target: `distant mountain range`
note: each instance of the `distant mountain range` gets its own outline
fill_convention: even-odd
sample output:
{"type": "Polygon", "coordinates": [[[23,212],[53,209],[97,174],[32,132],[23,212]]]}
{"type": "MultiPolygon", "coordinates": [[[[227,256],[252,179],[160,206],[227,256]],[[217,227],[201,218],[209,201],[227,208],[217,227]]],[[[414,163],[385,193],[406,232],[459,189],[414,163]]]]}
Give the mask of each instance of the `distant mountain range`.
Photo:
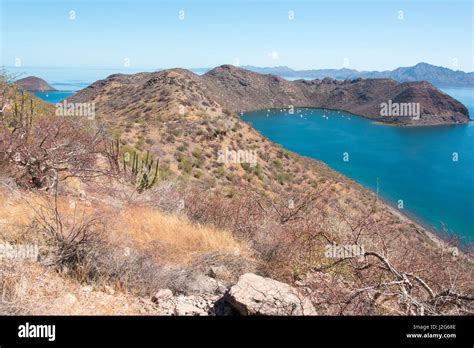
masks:
{"type": "Polygon", "coordinates": [[[340,80],[362,78],[389,78],[400,82],[423,81],[427,81],[438,87],[474,87],[474,72],[467,73],[462,71],[456,71],[446,68],[432,65],[425,63],[420,63],[411,67],[400,67],[391,71],[361,71],[344,68],[340,69],[294,70],[286,66],[272,67],[267,67],[243,66],[243,68],[262,74],[270,74],[290,78],[323,79],[327,77],[340,80]]]}

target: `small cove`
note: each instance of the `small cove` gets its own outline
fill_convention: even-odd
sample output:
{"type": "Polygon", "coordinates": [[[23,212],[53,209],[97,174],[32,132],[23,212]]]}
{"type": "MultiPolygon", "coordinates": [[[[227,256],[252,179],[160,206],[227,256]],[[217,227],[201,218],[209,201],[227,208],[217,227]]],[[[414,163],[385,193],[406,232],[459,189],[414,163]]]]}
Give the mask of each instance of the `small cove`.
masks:
{"type": "MultiPolygon", "coordinates": [[[[323,161],[331,167],[374,191],[377,190],[377,181],[381,197],[396,207],[403,205],[401,212],[416,219],[432,230],[441,232],[444,226],[451,232],[455,233],[465,242],[474,240],[474,124],[424,127],[393,127],[377,124],[370,120],[340,111],[311,108],[297,108],[292,115],[287,110],[273,109],[243,113],[242,119],[247,122],[272,141],[301,155],[323,161]]],[[[473,91],[462,89],[461,93],[464,97],[458,99],[469,108],[471,116],[474,112],[472,100],[467,99],[473,91]]],[[[452,95],[457,91],[446,91],[452,95]]]]}

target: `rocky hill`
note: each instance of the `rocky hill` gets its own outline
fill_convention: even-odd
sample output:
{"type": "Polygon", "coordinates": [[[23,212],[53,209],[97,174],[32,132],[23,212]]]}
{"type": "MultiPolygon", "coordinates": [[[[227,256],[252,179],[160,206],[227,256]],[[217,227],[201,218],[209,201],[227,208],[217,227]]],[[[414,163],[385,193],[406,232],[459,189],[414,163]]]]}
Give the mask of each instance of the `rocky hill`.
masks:
{"type": "Polygon", "coordinates": [[[288,81],[282,78],[270,75],[263,75],[226,65],[214,69],[205,74],[203,78],[215,99],[223,106],[234,111],[243,111],[267,108],[278,108],[292,106],[316,107],[345,110],[355,114],[385,122],[393,122],[403,125],[423,125],[430,124],[463,123],[468,122],[468,112],[464,105],[440,91],[427,82],[413,82],[401,83],[388,79],[361,79],[340,81],[327,78],[321,80],[305,81],[307,80],[288,81]],[[420,103],[420,119],[405,116],[395,117],[386,117],[381,115],[381,104],[389,103],[390,99],[394,103],[420,103]]]}
{"type": "MultiPolygon", "coordinates": [[[[361,79],[341,81],[330,79],[307,81],[303,80],[291,81],[272,75],[264,75],[227,65],[216,68],[201,76],[182,69],[167,70],[154,73],[144,73],[133,75],[113,75],[106,79],[97,82],[77,94],[72,100],[95,100],[95,94],[98,89],[107,90],[107,95],[112,96],[115,91],[120,93],[120,98],[116,98],[113,105],[123,112],[134,111],[135,102],[142,103],[147,102],[146,111],[160,112],[167,111],[194,113],[200,111],[209,114],[216,114],[220,108],[236,112],[270,108],[305,107],[317,107],[343,110],[382,122],[393,123],[400,125],[426,125],[467,123],[469,119],[466,107],[458,101],[440,91],[427,82],[413,82],[401,83],[388,79],[361,79]],[[419,115],[382,115],[382,105],[390,103],[399,104],[419,104],[419,115]]],[[[111,107],[103,104],[99,102],[98,107],[111,107]]]]}
{"type": "Polygon", "coordinates": [[[52,91],[57,90],[51,86],[44,80],[40,78],[33,76],[29,76],[24,78],[23,78],[16,81],[16,84],[21,88],[28,91],[52,91]]]}

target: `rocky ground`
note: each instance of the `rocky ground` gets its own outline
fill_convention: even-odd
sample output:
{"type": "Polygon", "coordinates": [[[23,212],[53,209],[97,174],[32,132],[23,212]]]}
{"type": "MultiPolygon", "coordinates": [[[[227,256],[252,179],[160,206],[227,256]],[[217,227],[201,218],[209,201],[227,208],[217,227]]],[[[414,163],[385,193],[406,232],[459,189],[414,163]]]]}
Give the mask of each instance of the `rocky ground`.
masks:
{"type": "Polygon", "coordinates": [[[85,285],[77,283],[40,264],[28,262],[0,261],[1,266],[0,275],[2,282],[3,295],[0,307],[1,314],[58,315],[153,315],[200,316],[217,315],[221,316],[232,315],[318,315],[308,296],[301,291],[286,284],[250,273],[243,274],[235,284],[224,286],[226,281],[220,279],[220,272],[228,272],[224,267],[216,268],[210,267],[208,275],[201,274],[197,279],[189,279],[189,287],[194,289],[186,292],[173,292],[170,288],[159,289],[149,297],[137,297],[117,291],[109,286],[85,285]],[[10,284],[4,284],[7,278],[10,284]]]}

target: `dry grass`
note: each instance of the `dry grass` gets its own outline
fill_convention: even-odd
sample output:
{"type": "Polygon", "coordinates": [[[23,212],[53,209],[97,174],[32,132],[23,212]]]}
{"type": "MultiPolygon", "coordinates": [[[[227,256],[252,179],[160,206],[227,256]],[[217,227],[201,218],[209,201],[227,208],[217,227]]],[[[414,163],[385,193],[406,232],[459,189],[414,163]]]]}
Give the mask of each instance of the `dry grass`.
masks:
{"type": "Polygon", "coordinates": [[[24,199],[22,199],[20,195],[13,196],[9,194],[4,190],[0,189],[0,195],[3,199],[0,199],[0,240],[16,241],[20,242],[24,237],[25,228],[30,224],[34,216],[34,212],[24,199]]]}
{"type": "Polygon", "coordinates": [[[8,315],[26,314],[35,315],[145,315],[160,314],[149,299],[141,298],[122,293],[117,293],[109,288],[84,286],[73,279],[62,276],[53,269],[29,262],[18,262],[6,260],[0,262],[0,313],[8,315]]]}
{"type": "MultiPolygon", "coordinates": [[[[107,227],[107,232],[104,236],[108,241],[119,246],[132,246],[144,249],[149,249],[151,245],[158,244],[166,248],[166,255],[172,259],[160,260],[182,263],[188,262],[196,255],[212,252],[239,253],[248,253],[248,248],[242,243],[236,240],[230,232],[220,230],[215,227],[191,223],[186,216],[166,214],[156,209],[141,205],[129,205],[119,209],[100,202],[95,202],[91,204],[82,201],[60,196],[58,200],[58,208],[64,220],[71,222],[75,215],[100,215],[107,227]]],[[[24,242],[39,242],[33,235],[26,235],[25,233],[35,216],[35,211],[44,210],[51,207],[50,201],[51,197],[39,194],[30,194],[25,197],[18,195],[14,196],[5,190],[0,189],[0,193],[5,198],[0,201],[0,221],[1,227],[0,238],[11,241],[24,242]]]]}
{"type": "MultiPolygon", "coordinates": [[[[118,314],[158,314],[149,301],[136,296],[149,297],[156,289],[168,286],[173,277],[167,273],[177,269],[187,270],[192,274],[194,259],[214,253],[227,255],[232,254],[249,255],[249,247],[234,239],[230,233],[210,226],[191,223],[185,216],[167,214],[145,205],[131,204],[119,208],[104,202],[80,200],[65,196],[58,196],[58,210],[66,234],[83,216],[99,218],[105,228],[90,231],[95,235],[93,241],[83,247],[90,248],[83,259],[78,259],[75,264],[45,266],[35,262],[5,259],[0,261],[0,295],[7,294],[0,299],[0,313],[7,314],[118,314]],[[87,283],[95,287],[95,291],[82,291],[87,283]],[[99,291],[109,287],[115,290],[115,294],[99,291]],[[129,249],[129,254],[124,254],[124,249],[129,249]]],[[[33,223],[41,210],[45,220],[54,213],[54,198],[47,194],[35,193],[24,195],[22,191],[0,187],[0,193],[3,198],[0,202],[0,243],[4,241],[14,244],[39,244],[41,256],[43,247],[52,247],[51,241],[39,225],[33,223]]]]}
{"type": "Polygon", "coordinates": [[[213,227],[191,223],[185,216],[164,214],[154,209],[143,206],[129,206],[120,211],[114,233],[116,237],[135,242],[140,248],[147,248],[157,242],[161,244],[166,251],[167,259],[177,263],[185,263],[189,261],[198,254],[209,253],[209,252],[246,253],[247,249],[243,244],[235,240],[230,232],[219,230],[213,227]]]}

